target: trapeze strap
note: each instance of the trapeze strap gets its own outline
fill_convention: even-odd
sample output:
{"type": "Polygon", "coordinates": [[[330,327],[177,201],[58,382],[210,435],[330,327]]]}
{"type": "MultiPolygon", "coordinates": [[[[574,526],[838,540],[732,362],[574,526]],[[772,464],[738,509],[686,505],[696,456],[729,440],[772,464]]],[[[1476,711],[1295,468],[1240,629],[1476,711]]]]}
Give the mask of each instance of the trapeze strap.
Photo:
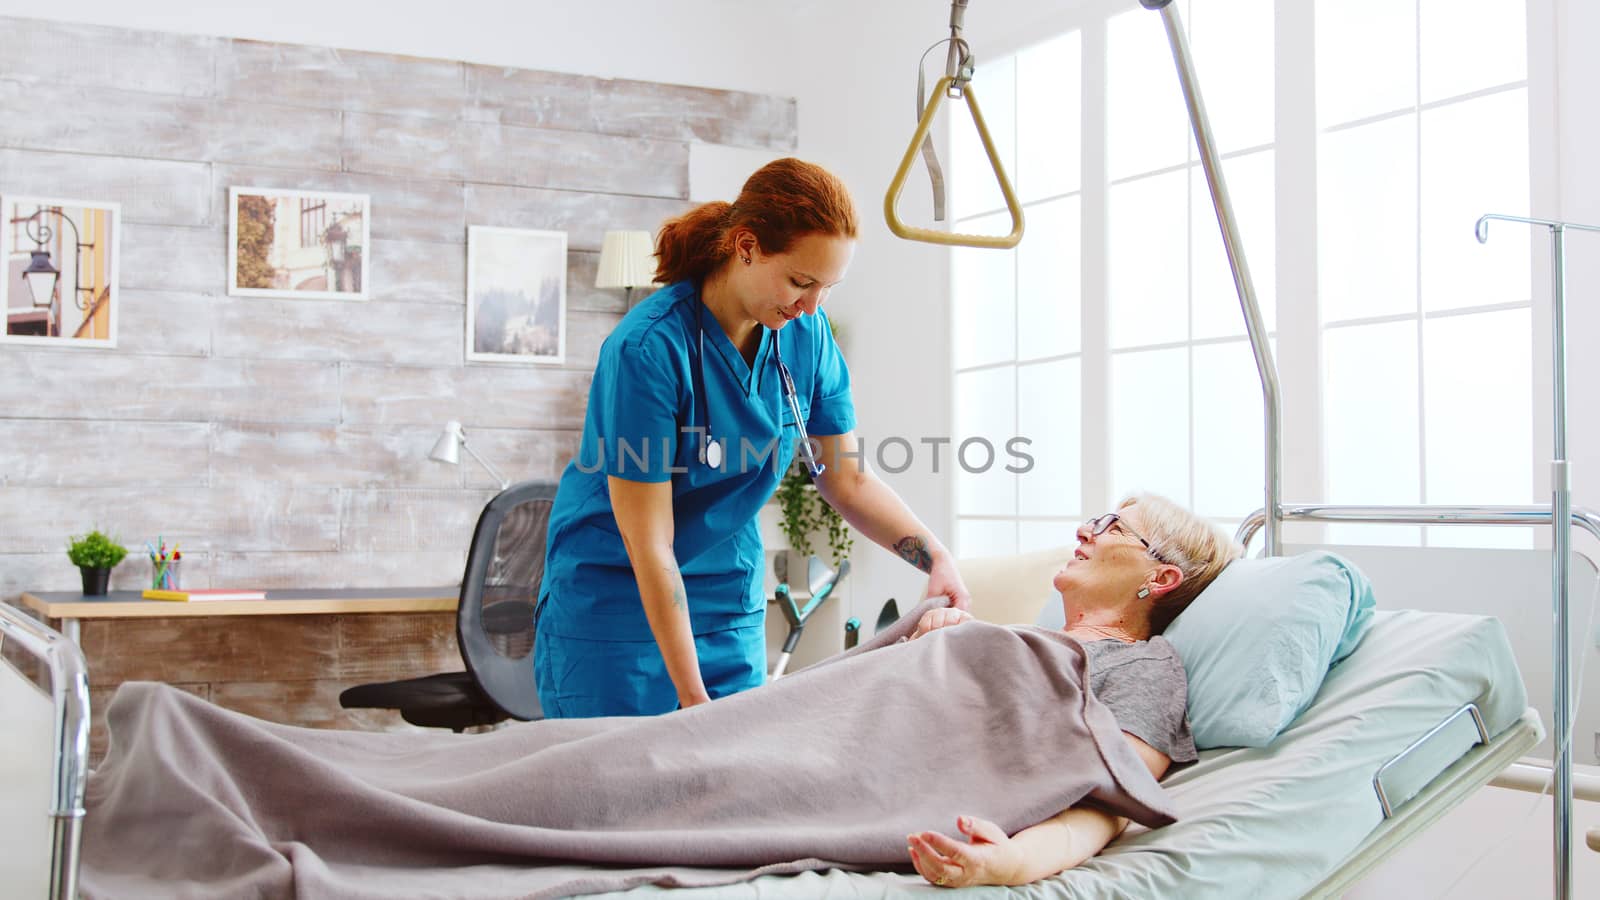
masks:
{"type": "MultiPolygon", "coordinates": [[[[943,245],[980,248],[1009,249],[1020,243],[1024,230],[1024,215],[1011,184],[1004,171],[971,85],[967,85],[961,90],[1005,201],[1011,220],[1011,231],[1005,235],[982,235],[943,231],[907,225],[897,215],[896,206],[920,146],[927,140],[931,124],[939,107],[955,80],[947,74],[937,83],[885,197],[885,213],[888,226],[893,233],[901,238],[943,245]]],[[[942,194],[940,183],[936,182],[937,196],[942,194]]]]}
{"type": "MultiPolygon", "coordinates": [[[[954,79],[949,91],[950,96],[958,96],[973,76],[973,58],[970,48],[962,36],[967,0],[952,0],[950,22],[951,36],[932,45],[919,57],[915,119],[920,122],[925,112],[925,66],[927,55],[941,44],[947,44],[946,74],[954,79]]],[[[920,147],[931,182],[934,221],[941,222],[945,220],[946,187],[943,173],[931,135],[925,135],[920,147]]]]}
{"type": "MultiPolygon", "coordinates": [[[[921,150],[930,178],[932,193],[934,222],[942,222],[945,218],[946,187],[943,173],[931,135],[925,135],[921,145],[921,150]]],[[[916,115],[920,123],[925,111],[925,82],[923,66],[919,63],[916,115]]],[[[951,53],[957,53],[957,45],[952,41],[951,53]]],[[[969,77],[970,69],[966,69],[963,75],[969,77]]]]}

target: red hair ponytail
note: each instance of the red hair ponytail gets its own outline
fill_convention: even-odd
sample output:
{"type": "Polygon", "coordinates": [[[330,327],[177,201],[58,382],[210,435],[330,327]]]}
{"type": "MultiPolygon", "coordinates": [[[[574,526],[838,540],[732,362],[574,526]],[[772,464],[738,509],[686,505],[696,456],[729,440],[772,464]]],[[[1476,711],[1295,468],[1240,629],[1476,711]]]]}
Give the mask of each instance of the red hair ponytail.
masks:
{"type": "Polygon", "coordinates": [[[821,167],[792,157],[771,162],[749,177],[734,204],[714,200],[664,223],[656,240],[658,262],[656,280],[664,285],[684,280],[701,281],[734,254],[730,234],[743,226],[754,233],[764,254],[783,253],[793,240],[814,233],[855,239],[858,225],[854,206],[846,187],[838,178],[821,167]]]}

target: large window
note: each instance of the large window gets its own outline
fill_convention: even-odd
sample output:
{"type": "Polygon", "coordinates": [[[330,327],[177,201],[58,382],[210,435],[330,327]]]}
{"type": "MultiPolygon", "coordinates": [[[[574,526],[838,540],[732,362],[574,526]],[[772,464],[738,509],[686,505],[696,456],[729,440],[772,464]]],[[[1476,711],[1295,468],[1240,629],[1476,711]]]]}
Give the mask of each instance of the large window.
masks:
{"type": "MultiPolygon", "coordinates": [[[[978,436],[1000,445],[1014,435],[1030,438],[1033,469],[1019,476],[1000,464],[984,467],[986,456],[974,448],[967,460],[955,459],[960,517],[956,542],[970,555],[997,553],[1056,545],[1068,541],[1082,514],[1080,448],[1081,444],[1080,233],[1081,35],[1075,31],[1009,58],[980,67],[974,91],[1026,214],[1028,237],[1016,251],[958,250],[953,253],[957,443],[978,436]]],[[[996,179],[962,104],[952,118],[965,127],[952,131],[951,215],[957,229],[972,232],[1005,232],[1010,223],[996,179]]]]}
{"type": "MultiPolygon", "coordinates": [[[[1255,285],[1281,369],[1302,366],[1290,420],[1322,429],[1320,458],[1287,460],[1318,497],[1292,490],[1289,499],[1363,503],[1526,503],[1532,482],[1529,248],[1525,240],[1476,245],[1471,224],[1482,211],[1527,211],[1529,182],[1525,18],[1522,0],[1499,0],[1469,14],[1440,0],[1328,0],[1282,7],[1301,19],[1279,28],[1273,0],[1179,0],[1255,285]],[[1317,272],[1314,286],[1293,291],[1295,329],[1277,335],[1280,256],[1317,272]],[[1316,213],[1280,224],[1279,192],[1296,193],[1316,200],[1316,213]],[[1277,122],[1278,108],[1315,109],[1312,121],[1277,122]]],[[[1017,251],[957,250],[953,255],[955,437],[1020,435],[1031,439],[1036,468],[1025,474],[957,469],[958,553],[972,555],[1024,551],[1069,541],[1075,524],[1138,489],[1160,492],[1222,522],[1235,522],[1262,503],[1262,428],[1259,384],[1225,253],[1159,15],[1128,4],[1088,4],[1079,28],[1002,60],[981,61],[974,85],[1028,217],[1027,237],[1017,251]]],[[[959,104],[951,119],[953,225],[959,231],[1004,232],[1009,224],[987,163],[959,104]]],[[[1347,531],[1338,538],[1506,543],[1505,531],[1390,529],[1381,533],[1347,531]]]]}
{"type": "MultiPolygon", "coordinates": [[[[1529,209],[1528,107],[1525,14],[1521,0],[1464,4],[1430,0],[1319,0],[1316,7],[1319,292],[1325,379],[1326,478],[1328,501],[1348,503],[1531,503],[1532,486],[1531,281],[1528,242],[1507,231],[1485,246],[1473,239],[1473,222],[1485,211],[1524,213],[1529,209]]],[[[1527,529],[1401,528],[1336,528],[1345,540],[1499,546],[1532,542],[1527,529]]]]}

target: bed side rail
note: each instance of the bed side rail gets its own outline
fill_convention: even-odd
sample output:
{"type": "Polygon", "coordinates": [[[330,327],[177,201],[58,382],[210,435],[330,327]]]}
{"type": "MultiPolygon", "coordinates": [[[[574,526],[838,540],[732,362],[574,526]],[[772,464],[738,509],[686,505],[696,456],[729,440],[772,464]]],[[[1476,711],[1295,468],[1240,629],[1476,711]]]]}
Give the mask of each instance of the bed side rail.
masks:
{"type": "MultiPolygon", "coordinates": [[[[1550,525],[1552,518],[1551,507],[1546,505],[1466,506],[1429,505],[1363,506],[1318,504],[1314,505],[1286,505],[1281,512],[1281,520],[1330,523],[1345,522],[1439,525],[1550,525]]],[[[1247,548],[1250,541],[1266,523],[1266,511],[1258,508],[1242,521],[1235,533],[1236,540],[1247,548]]],[[[1600,514],[1584,508],[1574,508],[1571,512],[1571,524],[1600,539],[1600,514]]]]}
{"type": "Polygon", "coordinates": [[[1311,900],[1336,900],[1413,837],[1423,832],[1538,743],[1544,733],[1536,713],[1530,707],[1519,721],[1491,739],[1487,745],[1475,745],[1438,775],[1425,791],[1403,805],[1397,806],[1393,817],[1381,821],[1371,834],[1332,872],[1302,896],[1311,900]]]}
{"type": "Polygon", "coordinates": [[[1448,766],[1474,745],[1489,743],[1490,738],[1477,704],[1468,703],[1379,767],[1373,778],[1373,786],[1385,819],[1392,818],[1396,808],[1414,796],[1444,768],[1437,763],[1442,759],[1448,766]]]}
{"type": "Polygon", "coordinates": [[[41,662],[49,672],[53,712],[54,755],[52,769],[50,814],[53,828],[49,897],[61,900],[75,897],[88,763],[90,713],[86,659],[77,644],[8,604],[0,603],[0,643],[19,648],[24,654],[41,662]]]}

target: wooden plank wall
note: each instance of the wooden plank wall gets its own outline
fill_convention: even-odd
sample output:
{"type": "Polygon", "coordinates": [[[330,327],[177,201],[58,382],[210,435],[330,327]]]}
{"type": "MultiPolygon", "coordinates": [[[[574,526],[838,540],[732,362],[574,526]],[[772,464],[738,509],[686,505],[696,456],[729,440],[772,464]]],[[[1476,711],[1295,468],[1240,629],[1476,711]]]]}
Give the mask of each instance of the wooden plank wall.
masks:
{"type": "MultiPolygon", "coordinates": [[[[609,229],[650,229],[689,206],[689,153],[695,142],[784,152],[796,146],[797,111],[794,99],[389,55],[0,17],[0,192],[120,202],[123,212],[119,348],[94,351],[0,345],[0,599],[14,601],[21,591],[75,589],[78,576],[63,554],[67,535],[100,526],[135,546],[158,535],[184,546],[186,586],[351,587],[449,584],[458,580],[476,514],[494,490],[490,478],[467,459],[456,469],[425,458],[446,419],[461,419],[479,451],[513,478],[554,478],[574,452],[597,348],[625,311],[622,293],[592,288],[602,234],[609,229]],[[228,187],[235,185],[368,192],[372,200],[371,299],[366,302],[228,297],[225,272],[228,187]],[[504,367],[463,361],[466,233],[475,224],[563,230],[569,235],[569,356],[563,367],[504,367]]],[[[116,588],[140,588],[149,564],[131,556],[112,576],[116,588]]]]}

